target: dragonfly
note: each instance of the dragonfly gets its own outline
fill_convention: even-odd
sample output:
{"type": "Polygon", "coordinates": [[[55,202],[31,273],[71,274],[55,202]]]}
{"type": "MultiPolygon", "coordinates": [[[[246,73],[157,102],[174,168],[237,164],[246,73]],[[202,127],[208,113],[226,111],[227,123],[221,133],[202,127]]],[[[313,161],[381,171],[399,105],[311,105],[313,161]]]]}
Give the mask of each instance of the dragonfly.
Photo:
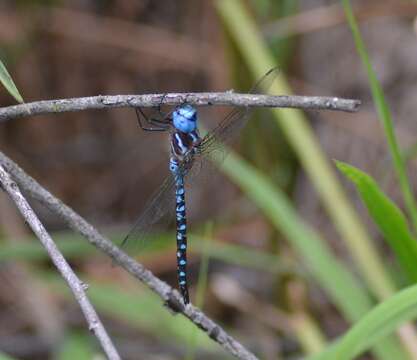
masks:
{"type": "MultiPolygon", "coordinates": [[[[231,143],[237,136],[246,123],[254,108],[248,107],[237,108],[228,113],[213,130],[203,137],[199,135],[197,109],[185,101],[167,114],[161,112],[160,106],[158,106],[159,118],[148,118],[140,107],[135,107],[138,123],[142,130],[153,132],[167,131],[170,135],[170,153],[169,166],[170,174],[146,204],[144,210],[122,242],[122,247],[128,242],[142,240],[151,228],[163,219],[175,205],[176,231],[176,239],[177,249],[176,253],[178,285],[184,304],[190,304],[187,277],[187,223],[185,193],[187,185],[195,175],[200,175],[202,169],[210,168],[207,164],[214,153],[221,154],[220,159],[224,158],[223,146],[231,143]]],[[[278,68],[272,68],[249,90],[251,94],[259,93],[262,89],[266,91],[278,74],[278,68]]]]}

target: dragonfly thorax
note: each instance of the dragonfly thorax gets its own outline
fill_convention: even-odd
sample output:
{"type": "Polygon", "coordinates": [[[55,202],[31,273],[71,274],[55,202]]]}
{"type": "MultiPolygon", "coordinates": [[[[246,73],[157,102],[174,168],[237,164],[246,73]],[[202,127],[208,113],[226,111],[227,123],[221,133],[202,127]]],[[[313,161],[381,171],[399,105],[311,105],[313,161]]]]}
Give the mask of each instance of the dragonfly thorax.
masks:
{"type": "Polygon", "coordinates": [[[175,131],[171,136],[171,155],[180,161],[181,161],[195,150],[200,143],[201,139],[197,130],[187,133],[179,131],[175,131]]]}
{"type": "Polygon", "coordinates": [[[196,109],[192,106],[188,104],[184,104],[176,108],[172,115],[172,120],[174,128],[179,131],[185,133],[189,133],[195,131],[197,128],[197,113],[196,109]]]}

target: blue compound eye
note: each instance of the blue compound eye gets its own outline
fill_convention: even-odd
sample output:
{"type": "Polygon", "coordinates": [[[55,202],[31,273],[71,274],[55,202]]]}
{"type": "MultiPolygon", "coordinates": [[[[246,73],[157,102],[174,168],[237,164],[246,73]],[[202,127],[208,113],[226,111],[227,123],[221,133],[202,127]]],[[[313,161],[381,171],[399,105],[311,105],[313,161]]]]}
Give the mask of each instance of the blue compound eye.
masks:
{"type": "Polygon", "coordinates": [[[187,133],[191,132],[196,130],[197,126],[197,116],[196,109],[190,105],[186,104],[187,105],[182,105],[177,108],[173,113],[173,124],[176,129],[182,132],[187,133]]]}

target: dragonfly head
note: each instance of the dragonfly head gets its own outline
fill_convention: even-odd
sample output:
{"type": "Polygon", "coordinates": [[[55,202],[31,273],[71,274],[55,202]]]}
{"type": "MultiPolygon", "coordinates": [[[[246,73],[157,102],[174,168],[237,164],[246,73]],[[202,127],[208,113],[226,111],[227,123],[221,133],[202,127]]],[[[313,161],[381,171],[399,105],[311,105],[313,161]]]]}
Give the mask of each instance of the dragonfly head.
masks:
{"type": "Polygon", "coordinates": [[[197,128],[197,113],[196,109],[192,106],[188,104],[184,104],[177,107],[172,114],[173,124],[175,129],[185,133],[189,133],[195,131],[197,128]]]}

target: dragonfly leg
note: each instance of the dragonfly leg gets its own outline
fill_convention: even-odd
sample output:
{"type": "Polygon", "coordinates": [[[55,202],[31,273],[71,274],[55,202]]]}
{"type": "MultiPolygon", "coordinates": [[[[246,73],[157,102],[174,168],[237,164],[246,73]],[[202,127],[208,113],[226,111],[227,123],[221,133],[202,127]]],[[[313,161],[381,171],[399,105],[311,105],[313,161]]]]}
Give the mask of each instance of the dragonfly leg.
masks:
{"type": "Polygon", "coordinates": [[[136,116],[137,116],[138,123],[142,130],[147,131],[164,131],[168,130],[170,126],[169,122],[164,121],[159,119],[149,118],[145,114],[140,107],[135,107],[136,116]],[[152,126],[147,126],[143,124],[141,119],[144,119],[147,124],[152,126]]]}
{"type": "Polygon", "coordinates": [[[190,102],[188,101],[189,97],[193,96],[191,94],[187,94],[185,97],[185,98],[182,103],[184,106],[184,104],[188,104],[190,102]]]}
{"type": "Polygon", "coordinates": [[[157,107],[157,110],[159,114],[160,118],[149,118],[143,111],[140,107],[135,107],[135,109],[139,125],[143,130],[148,131],[165,131],[169,129],[171,120],[171,114],[166,114],[161,111],[161,106],[168,93],[164,93],[157,107]],[[143,118],[146,123],[153,127],[144,126],[141,120],[143,118]]]}
{"type": "Polygon", "coordinates": [[[161,99],[161,100],[158,105],[157,109],[161,119],[165,119],[167,118],[167,114],[163,113],[161,110],[161,105],[162,105],[164,101],[167,96],[167,93],[164,93],[161,99]]]}

